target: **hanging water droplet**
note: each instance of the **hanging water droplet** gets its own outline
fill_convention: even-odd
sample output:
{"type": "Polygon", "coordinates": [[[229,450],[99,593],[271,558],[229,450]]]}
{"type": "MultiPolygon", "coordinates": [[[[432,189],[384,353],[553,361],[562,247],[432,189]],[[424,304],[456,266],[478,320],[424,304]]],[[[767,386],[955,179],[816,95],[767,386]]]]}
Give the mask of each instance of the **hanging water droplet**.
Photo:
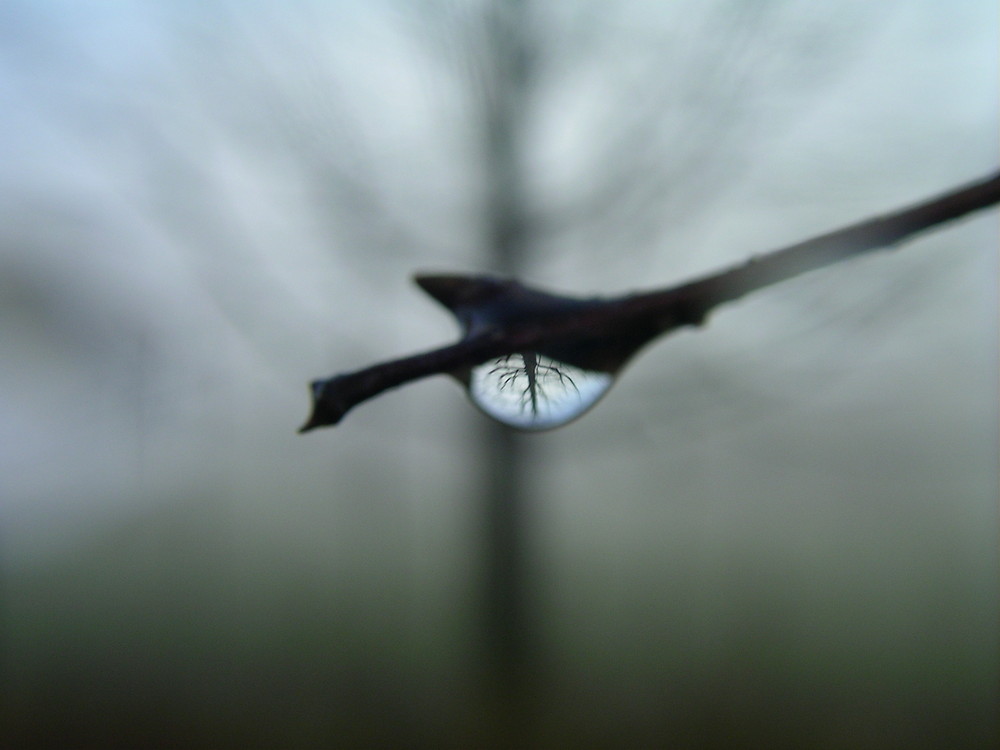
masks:
{"type": "Polygon", "coordinates": [[[544,430],[558,427],[580,416],[595,404],[611,386],[614,377],[608,373],[586,370],[533,353],[518,353],[487,361],[473,368],[469,376],[468,389],[473,402],[486,414],[507,425],[526,430],[544,430]]]}

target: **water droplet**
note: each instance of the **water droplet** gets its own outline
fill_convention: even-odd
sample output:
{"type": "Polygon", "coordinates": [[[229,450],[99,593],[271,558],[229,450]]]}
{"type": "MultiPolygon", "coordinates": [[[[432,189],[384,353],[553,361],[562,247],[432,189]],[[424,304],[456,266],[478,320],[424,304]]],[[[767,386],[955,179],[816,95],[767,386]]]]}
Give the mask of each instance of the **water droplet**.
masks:
{"type": "Polygon", "coordinates": [[[471,371],[468,387],[472,400],[484,413],[507,425],[524,430],[544,430],[558,427],[578,417],[591,408],[611,386],[614,378],[608,373],[586,370],[533,353],[509,355],[482,363],[471,371]]]}

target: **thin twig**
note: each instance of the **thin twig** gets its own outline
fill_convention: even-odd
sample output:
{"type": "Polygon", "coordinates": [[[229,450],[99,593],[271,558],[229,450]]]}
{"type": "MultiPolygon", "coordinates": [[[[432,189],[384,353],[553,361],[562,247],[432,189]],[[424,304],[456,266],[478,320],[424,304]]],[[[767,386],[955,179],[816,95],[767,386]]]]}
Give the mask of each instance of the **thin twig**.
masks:
{"type": "Polygon", "coordinates": [[[447,373],[460,375],[479,363],[516,352],[539,352],[576,366],[615,373],[639,349],[654,338],[687,325],[701,325],[716,306],[778,282],[874,250],[894,245],[920,232],[1000,202],[1000,173],[915,205],[752,258],[740,266],[667,289],[606,299],[578,299],[537,291],[515,281],[482,276],[432,276],[416,278],[423,287],[455,313],[465,328],[465,335],[455,344],[312,382],[313,413],[300,432],[338,423],[351,408],[383,391],[431,375],[447,373]]]}

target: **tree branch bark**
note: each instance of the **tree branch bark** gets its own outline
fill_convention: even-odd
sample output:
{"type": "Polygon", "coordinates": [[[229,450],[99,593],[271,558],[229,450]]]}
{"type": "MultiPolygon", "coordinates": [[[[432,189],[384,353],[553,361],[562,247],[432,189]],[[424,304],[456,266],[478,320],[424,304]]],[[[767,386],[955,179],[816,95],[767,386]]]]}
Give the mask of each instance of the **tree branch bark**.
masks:
{"type": "Polygon", "coordinates": [[[513,280],[479,276],[417,276],[416,281],[455,314],[463,326],[464,336],[455,344],[312,382],[313,412],[299,432],[337,424],[352,407],[391,388],[434,374],[451,374],[461,378],[473,365],[516,352],[535,351],[579,367],[614,373],[650,340],[684,326],[702,324],[715,307],[776,283],[911,238],[915,234],[1000,202],[1000,172],[921,203],[752,258],[736,267],[670,288],[606,299],[579,299],[534,290],[513,280]]]}

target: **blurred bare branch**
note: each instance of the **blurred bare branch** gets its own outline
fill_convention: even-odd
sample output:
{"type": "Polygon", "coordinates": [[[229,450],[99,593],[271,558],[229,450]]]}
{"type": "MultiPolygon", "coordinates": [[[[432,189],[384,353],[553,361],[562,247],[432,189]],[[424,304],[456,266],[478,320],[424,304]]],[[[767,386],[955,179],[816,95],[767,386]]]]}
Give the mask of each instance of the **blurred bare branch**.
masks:
{"type": "Polygon", "coordinates": [[[753,258],[741,266],[668,289],[602,300],[582,300],[535,291],[514,281],[472,277],[433,277],[416,279],[458,315],[460,321],[486,320],[477,326],[465,322],[466,334],[457,344],[312,383],[313,413],[300,432],[338,423],[353,406],[388,389],[433,374],[456,373],[494,357],[525,351],[538,351],[579,367],[614,373],[641,347],[656,337],[688,325],[700,325],[716,306],[770,285],[906,239],[919,232],[1000,202],[1000,174],[918,204],[753,258]],[[591,353],[611,347],[612,355],[593,357],[591,353]],[[588,353],[579,355],[582,346],[588,353]]]}

